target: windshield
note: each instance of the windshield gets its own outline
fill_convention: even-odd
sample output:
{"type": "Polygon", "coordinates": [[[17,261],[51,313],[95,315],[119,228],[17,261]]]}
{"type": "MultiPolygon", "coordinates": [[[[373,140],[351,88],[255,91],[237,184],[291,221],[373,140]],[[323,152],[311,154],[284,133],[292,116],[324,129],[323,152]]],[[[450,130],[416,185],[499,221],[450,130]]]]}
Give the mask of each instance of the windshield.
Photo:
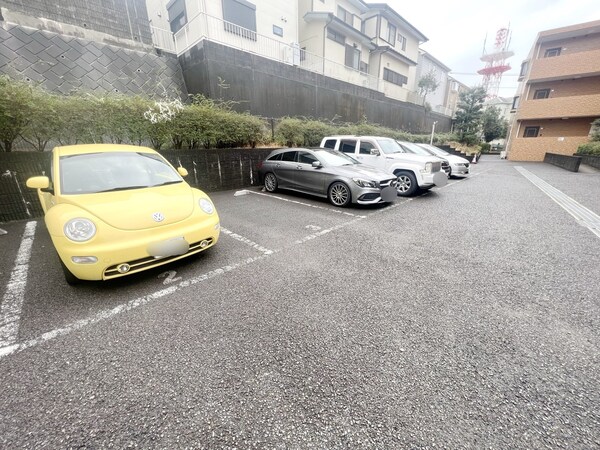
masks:
{"type": "Polygon", "coordinates": [[[428,145],[425,147],[433,153],[439,156],[445,156],[449,155],[449,153],[445,151],[434,146],[428,145]]]}
{"type": "Polygon", "coordinates": [[[431,156],[430,152],[424,148],[423,148],[416,144],[408,142],[402,142],[402,144],[401,145],[405,147],[408,151],[413,153],[422,155],[431,156]]]}
{"type": "Polygon", "coordinates": [[[405,153],[404,149],[393,139],[378,139],[377,141],[382,150],[383,154],[401,153],[405,153]]]}
{"type": "Polygon", "coordinates": [[[131,152],[102,152],[64,156],[60,158],[59,166],[61,193],[66,195],[75,194],[86,194],[119,190],[136,189],[167,184],[182,182],[181,176],[159,155],[151,153],[131,152]]]}
{"type": "Polygon", "coordinates": [[[315,151],[315,154],[321,163],[325,166],[336,166],[351,165],[360,164],[360,162],[353,158],[341,152],[334,150],[326,150],[324,149],[315,151]]]}

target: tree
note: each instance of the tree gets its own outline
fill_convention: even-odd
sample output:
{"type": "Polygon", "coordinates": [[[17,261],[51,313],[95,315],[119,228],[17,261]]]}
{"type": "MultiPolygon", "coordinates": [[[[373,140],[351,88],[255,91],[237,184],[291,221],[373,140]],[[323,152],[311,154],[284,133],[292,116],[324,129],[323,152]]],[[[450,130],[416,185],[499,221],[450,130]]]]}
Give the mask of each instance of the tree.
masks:
{"type": "Polygon", "coordinates": [[[0,149],[5,152],[11,152],[13,143],[21,133],[28,123],[30,119],[32,109],[34,105],[32,87],[27,83],[13,80],[6,76],[0,76],[0,149]]]}
{"type": "Polygon", "coordinates": [[[506,135],[508,125],[507,120],[501,117],[500,109],[491,105],[483,111],[482,122],[483,133],[485,142],[490,142],[495,139],[502,138],[506,135]]]}
{"type": "Polygon", "coordinates": [[[434,71],[431,71],[421,77],[418,83],[419,93],[423,97],[423,101],[424,105],[426,104],[425,100],[427,95],[428,94],[436,91],[440,84],[435,75],[434,71]]]}
{"type": "Polygon", "coordinates": [[[460,93],[455,120],[455,125],[456,131],[459,137],[459,142],[469,145],[472,145],[478,142],[482,122],[483,110],[483,105],[486,95],[484,88],[480,87],[474,87],[460,93]]]}

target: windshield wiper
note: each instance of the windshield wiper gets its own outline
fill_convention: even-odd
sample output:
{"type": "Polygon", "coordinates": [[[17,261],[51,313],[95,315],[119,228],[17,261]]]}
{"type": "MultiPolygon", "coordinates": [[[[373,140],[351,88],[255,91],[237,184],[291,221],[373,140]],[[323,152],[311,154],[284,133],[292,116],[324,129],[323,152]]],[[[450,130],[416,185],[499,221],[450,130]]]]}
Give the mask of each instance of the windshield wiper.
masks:
{"type": "Polygon", "coordinates": [[[140,185],[138,186],[127,186],[117,187],[105,190],[97,191],[97,193],[111,192],[118,191],[134,189],[140,189],[150,187],[146,185],[140,185]]]}
{"type": "Polygon", "coordinates": [[[152,187],[161,186],[163,186],[173,184],[181,183],[183,181],[181,180],[174,180],[172,181],[168,181],[158,184],[152,185],[152,187]]]}

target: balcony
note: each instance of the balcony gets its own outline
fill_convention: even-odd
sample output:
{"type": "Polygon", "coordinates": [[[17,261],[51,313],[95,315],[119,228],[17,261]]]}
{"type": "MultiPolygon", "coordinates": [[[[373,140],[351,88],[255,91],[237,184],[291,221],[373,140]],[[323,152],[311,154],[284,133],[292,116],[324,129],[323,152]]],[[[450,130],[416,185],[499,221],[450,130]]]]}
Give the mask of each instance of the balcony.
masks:
{"type": "Polygon", "coordinates": [[[594,50],[539,59],[531,61],[532,65],[528,82],[534,82],[567,79],[580,77],[600,75],[600,48],[594,50]]]}
{"type": "Polygon", "coordinates": [[[566,97],[562,97],[534,100],[522,101],[517,112],[517,120],[542,119],[569,118],[598,116],[600,109],[600,94],[588,95],[566,97]]]}

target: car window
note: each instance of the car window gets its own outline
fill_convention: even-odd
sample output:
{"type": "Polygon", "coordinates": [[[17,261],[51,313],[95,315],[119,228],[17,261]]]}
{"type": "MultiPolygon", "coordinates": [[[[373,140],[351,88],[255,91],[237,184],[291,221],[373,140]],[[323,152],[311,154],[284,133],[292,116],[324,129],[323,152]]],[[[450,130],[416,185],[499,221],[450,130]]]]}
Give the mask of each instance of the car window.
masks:
{"type": "Polygon", "coordinates": [[[269,161],[277,161],[282,159],[282,153],[278,153],[272,156],[267,159],[269,161]]]}
{"type": "Polygon", "coordinates": [[[335,166],[354,165],[361,163],[347,154],[334,150],[326,149],[328,150],[320,150],[315,152],[318,159],[324,166],[335,166]]]}
{"type": "Polygon", "coordinates": [[[300,163],[307,164],[311,164],[314,162],[319,160],[312,154],[308,152],[304,151],[299,151],[298,154],[298,162],[300,163]]]}
{"type": "Polygon", "coordinates": [[[329,148],[334,149],[336,144],[337,139],[329,139],[327,140],[326,140],[324,145],[322,146],[325,148],[329,148]]]}
{"type": "Polygon", "coordinates": [[[378,139],[377,141],[382,150],[384,154],[399,153],[407,153],[395,140],[391,139],[378,139]]]}
{"type": "Polygon", "coordinates": [[[356,140],[342,140],[340,144],[340,148],[339,149],[341,152],[354,154],[355,152],[356,144],[356,140]]]}
{"type": "Polygon", "coordinates": [[[289,152],[284,152],[283,151],[281,160],[284,161],[289,161],[294,162],[296,158],[297,151],[287,151],[289,152]]]}
{"type": "Polygon", "coordinates": [[[374,143],[367,141],[361,141],[360,143],[359,150],[359,154],[363,154],[370,155],[372,149],[377,149],[376,145],[374,143]]]}

